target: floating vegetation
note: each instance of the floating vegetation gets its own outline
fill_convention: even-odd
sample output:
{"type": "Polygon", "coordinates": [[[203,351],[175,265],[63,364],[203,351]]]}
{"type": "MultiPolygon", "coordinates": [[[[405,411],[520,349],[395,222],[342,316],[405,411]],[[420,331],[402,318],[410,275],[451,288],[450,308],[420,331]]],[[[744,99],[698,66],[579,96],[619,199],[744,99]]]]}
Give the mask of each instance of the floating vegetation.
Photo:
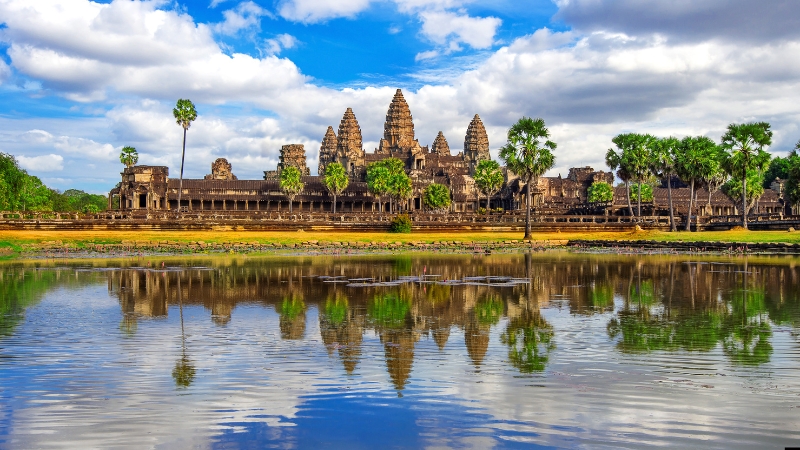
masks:
{"type": "Polygon", "coordinates": [[[525,284],[530,284],[530,280],[526,278],[519,278],[504,276],[474,276],[464,277],[460,279],[442,279],[442,275],[436,274],[424,274],[419,276],[403,275],[391,280],[377,280],[374,278],[348,278],[344,276],[329,276],[323,275],[310,277],[319,279],[324,283],[339,283],[344,284],[348,287],[394,287],[406,284],[421,284],[447,286],[481,286],[504,287],[512,287],[525,284]]]}

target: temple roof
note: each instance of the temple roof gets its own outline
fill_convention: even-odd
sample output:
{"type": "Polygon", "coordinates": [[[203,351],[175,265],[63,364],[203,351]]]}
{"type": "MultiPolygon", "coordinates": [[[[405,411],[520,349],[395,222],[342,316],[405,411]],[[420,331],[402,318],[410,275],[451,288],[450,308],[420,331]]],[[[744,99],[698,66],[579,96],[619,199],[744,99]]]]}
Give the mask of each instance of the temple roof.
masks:
{"type": "Polygon", "coordinates": [[[401,140],[410,142],[414,140],[414,128],[413,121],[408,104],[405,100],[401,90],[397,89],[387,113],[384,128],[384,138],[388,143],[390,147],[394,147],[398,145],[401,140]]]}

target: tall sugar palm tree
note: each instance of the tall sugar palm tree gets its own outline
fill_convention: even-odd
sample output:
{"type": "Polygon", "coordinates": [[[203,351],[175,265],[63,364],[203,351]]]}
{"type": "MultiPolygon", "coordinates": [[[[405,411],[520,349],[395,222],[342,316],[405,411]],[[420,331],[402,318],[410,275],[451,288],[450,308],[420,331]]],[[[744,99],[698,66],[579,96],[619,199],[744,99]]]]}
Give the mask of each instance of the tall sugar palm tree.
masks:
{"type": "Polygon", "coordinates": [[[124,164],[127,168],[135,165],[138,161],[138,154],[137,150],[133,147],[129,146],[126,146],[122,148],[120,155],[120,162],[124,164]]]}
{"type": "Polygon", "coordinates": [[[641,216],[641,185],[651,175],[651,162],[652,150],[654,139],[652,136],[633,133],[624,133],[613,138],[612,141],[620,151],[619,156],[620,164],[637,184],[638,189],[637,194],[637,216],[641,216]]]}
{"type": "Polygon", "coordinates": [[[534,185],[538,183],[538,178],[555,165],[555,157],[552,152],[557,148],[557,144],[549,139],[550,135],[543,119],[539,118],[534,119],[527,117],[521,117],[509,130],[507,136],[508,142],[500,151],[500,157],[505,162],[508,169],[519,176],[526,185],[526,225],[524,239],[531,240],[531,192],[534,185]]]}
{"type": "Polygon", "coordinates": [[[336,198],[349,186],[349,178],[344,167],[338,162],[334,162],[327,165],[324,176],[324,184],[333,197],[333,208],[332,212],[336,214],[336,198]]]}
{"type": "Polygon", "coordinates": [[[706,178],[713,170],[715,159],[718,153],[718,147],[711,139],[704,136],[692,137],[690,136],[683,139],[676,153],[676,169],[678,174],[682,179],[690,184],[689,206],[685,228],[686,232],[691,230],[691,218],[694,204],[695,190],[696,184],[706,178]]]}
{"type": "Polygon", "coordinates": [[[616,171],[616,175],[625,185],[626,199],[629,215],[634,216],[630,195],[630,184],[631,176],[627,169],[623,164],[623,161],[621,157],[621,152],[617,153],[612,149],[608,149],[605,157],[605,161],[607,165],[612,171],[616,171]]]}
{"type": "Polygon", "coordinates": [[[183,127],[183,145],[181,163],[180,177],[178,193],[177,209],[180,211],[180,206],[182,190],[182,181],[184,169],[185,152],[186,144],[186,138],[187,132],[192,122],[196,120],[197,114],[194,104],[189,99],[178,99],[176,106],[173,110],[173,114],[177,124],[183,127]]]}
{"type": "Polygon", "coordinates": [[[675,154],[680,145],[680,140],[673,137],[668,137],[654,140],[651,162],[651,170],[655,175],[667,184],[668,190],[668,195],[670,227],[670,231],[676,231],[677,227],[674,218],[673,197],[672,199],[671,178],[677,174],[675,159],[675,154]]]}
{"type": "Polygon", "coordinates": [[[763,147],[770,146],[773,134],[770,128],[770,124],[765,122],[755,122],[742,124],[730,124],[722,139],[722,147],[727,153],[724,165],[725,169],[731,176],[739,178],[742,182],[742,210],[743,228],[747,229],[747,212],[748,208],[747,199],[747,176],[749,171],[764,171],[769,163],[770,157],[763,147]]]}

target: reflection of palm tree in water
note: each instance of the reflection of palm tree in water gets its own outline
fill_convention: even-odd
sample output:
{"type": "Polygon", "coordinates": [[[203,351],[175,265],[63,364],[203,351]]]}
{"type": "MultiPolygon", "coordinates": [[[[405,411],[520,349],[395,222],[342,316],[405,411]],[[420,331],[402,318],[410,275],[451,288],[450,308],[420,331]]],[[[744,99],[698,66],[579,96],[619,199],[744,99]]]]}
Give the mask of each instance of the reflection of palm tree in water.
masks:
{"type": "Polygon", "coordinates": [[[178,387],[183,388],[188,388],[194,380],[196,370],[192,364],[191,360],[186,356],[185,333],[182,305],[181,275],[179,272],[178,277],[177,295],[178,294],[181,329],[182,349],[182,353],[181,357],[176,364],[172,372],[172,375],[178,387]]]}
{"type": "MultiPolygon", "coordinates": [[[[520,315],[511,319],[505,332],[500,336],[501,342],[508,346],[508,354],[510,363],[523,373],[540,372],[544,370],[549,359],[550,352],[556,348],[553,341],[554,331],[552,327],[541,314],[538,304],[533,305],[532,289],[530,281],[528,287],[528,299],[520,315]]],[[[532,282],[531,257],[528,252],[525,259],[528,279],[532,282]]]]}

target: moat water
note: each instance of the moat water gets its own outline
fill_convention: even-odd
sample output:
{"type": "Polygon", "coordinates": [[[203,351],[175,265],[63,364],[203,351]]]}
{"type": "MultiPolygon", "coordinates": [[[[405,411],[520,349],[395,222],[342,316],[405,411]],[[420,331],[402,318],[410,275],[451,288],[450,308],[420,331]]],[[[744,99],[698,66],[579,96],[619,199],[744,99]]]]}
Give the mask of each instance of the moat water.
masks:
{"type": "Polygon", "coordinates": [[[12,263],[0,264],[0,448],[422,448],[635,448],[655,446],[682,448],[781,448],[800,445],[800,257],[620,256],[546,252],[482,256],[414,254],[390,256],[154,259],[12,263]]]}

